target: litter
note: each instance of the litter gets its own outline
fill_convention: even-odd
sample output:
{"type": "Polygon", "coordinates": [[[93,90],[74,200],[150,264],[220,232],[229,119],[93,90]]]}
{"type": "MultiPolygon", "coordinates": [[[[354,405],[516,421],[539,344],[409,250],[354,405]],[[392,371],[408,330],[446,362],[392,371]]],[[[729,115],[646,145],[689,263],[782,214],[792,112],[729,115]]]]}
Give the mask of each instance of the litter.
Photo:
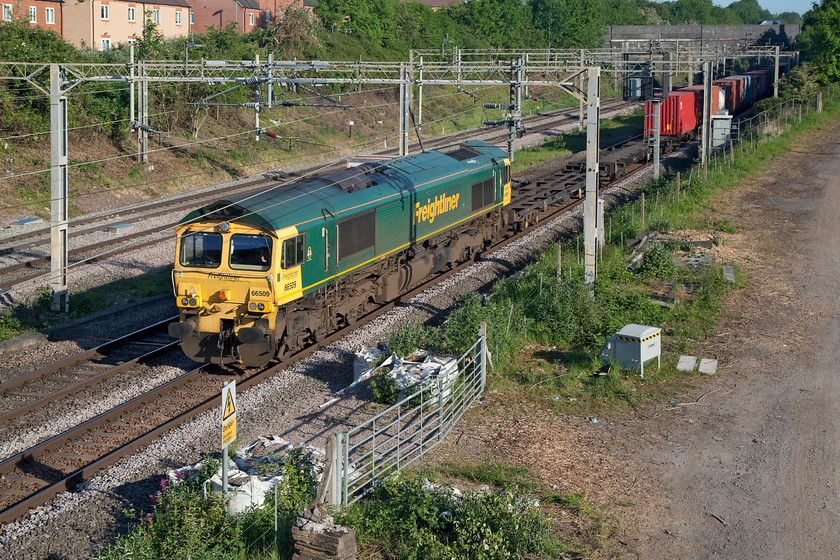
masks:
{"type": "MultiPolygon", "coordinates": [[[[318,481],[322,474],[326,451],[309,445],[294,446],[283,438],[276,436],[259,438],[244,448],[238,449],[233,459],[225,457],[228,462],[228,481],[227,508],[229,513],[240,513],[253,506],[259,507],[264,502],[266,494],[286,476],[283,468],[291,451],[301,452],[301,460],[307,464],[314,478],[318,481]],[[272,471],[277,474],[265,474],[272,471]]],[[[168,480],[174,485],[199,473],[205,465],[204,460],[193,465],[167,471],[168,480]]],[[[222,492],[221,465],[216,473],[206,481],[202,490],[204,496],[222,492]]]]}
{"type": "Polygon", "coordinates": [[[598,423],[598,420],[596,418],[592,418],[591,421],[593,423],[598,423]]]}

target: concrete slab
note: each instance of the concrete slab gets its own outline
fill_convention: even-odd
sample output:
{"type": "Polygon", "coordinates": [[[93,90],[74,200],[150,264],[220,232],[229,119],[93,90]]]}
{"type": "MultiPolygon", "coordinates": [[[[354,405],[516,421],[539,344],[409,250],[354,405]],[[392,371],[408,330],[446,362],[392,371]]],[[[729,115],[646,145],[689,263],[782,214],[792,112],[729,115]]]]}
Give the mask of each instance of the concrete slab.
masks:
{"type": "Polygon", "coordinates": [[[716,373],[717,363],[718,363],[717,359],[708,359],[702,358],[698,370],[701,373],[708,375],[713,375],[716,373]]]}
{"type": "Polygon", "coordinates": [[[722,272],[725,280],[731,283],[735,283],[735,279],[734,266],[724,265],[722,267],[722,272]]]}
{"type": "Polygon", "coordinates": [[[677,366],[677,371],[689,372],[693,372],[697,362],[697,357],[692,356],[682,355],[679,359],[677,366]]]}
{"type": "Polygon", "coordinates": [[[48,341],[47,336],[40,332],[32,332],[8,340],[0,343],[0,354],[19,351],[29,347],[45,344],[48,341]]]}

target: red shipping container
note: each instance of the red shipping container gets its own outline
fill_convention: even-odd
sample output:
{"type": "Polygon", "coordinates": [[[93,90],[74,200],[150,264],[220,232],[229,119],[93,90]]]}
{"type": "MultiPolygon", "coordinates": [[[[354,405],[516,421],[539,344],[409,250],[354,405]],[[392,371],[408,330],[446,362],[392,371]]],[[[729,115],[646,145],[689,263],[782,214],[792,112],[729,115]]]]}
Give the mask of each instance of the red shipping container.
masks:
{"type": "Polygon", "coordinates": [[[751,75],[759,79],[758,93],[757,97],[762,98],[769,97],[771,87],[773,80],[773,75],[774,71],[767,69],[762,69],[760,70],[755,70],[746,72],[747,75],[751,75]]]}
{"type": "MultiPolygon", "coordinates": [[[[696,128],[697,124],[695,109],[695,97],[694,92],[678,91],[671,91],[660,104],[660,135],[671,136],[682,135],[696,128]]],[[[645,110],[645,133],[650,136],[654,131],[654,105],[652,101],[646,101],[645,110]]]]}
{"type": "MultiPolygon", "coordinates": [[[[695,93],[695,104],[696,118],[698,123],[702,123],[703,107],[703,98],[704,86],[688,86],[677,91],[689,91],[695,93]]],[[[720,103],[720,86],[716,85],[712,85],[712,114],[715,114],[721,108],[720,103]]]]}

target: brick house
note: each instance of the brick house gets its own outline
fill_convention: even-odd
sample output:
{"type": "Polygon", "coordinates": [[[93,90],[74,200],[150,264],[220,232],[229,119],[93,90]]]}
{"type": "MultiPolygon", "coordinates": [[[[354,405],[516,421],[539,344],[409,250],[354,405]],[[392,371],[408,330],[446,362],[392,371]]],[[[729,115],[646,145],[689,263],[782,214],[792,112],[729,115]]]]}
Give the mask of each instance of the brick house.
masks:
{"type": "Polygon", "coordinates": [[[235,22],[237,32],[242,33],[252,31],[260,26],[261,21],[261,9],[258,0],[191,0],[194,14],[195,22],[192,30],[198,33],[205,33],[210,26],[222,29],[226,28],[231,22],[235,22]]]}
{"type": "Polygon", "coordinates": [[[64,17],[66,22],[72,21],[72,25],[65,25],[63,36],[67,41],[79,47],[87,46],[95,50],[106,50],[121,43],[133,43],[143,35],[144,22],[147,18],[156,24],[158,30],[167,38],[187,36],[191,30],[190,4],[185,0],[158,0],[154,2],[142,2],[123,0],[71,0],[64,5],[64,17]]]}
{"type": "Polygon", "coordinates": [[[14,19],[28,21],[32,24],[62,35],[62,14],[63,0],[0,0],[0,7],[2,11],[0,15],[3,21],[10,21],[14,19]]]}

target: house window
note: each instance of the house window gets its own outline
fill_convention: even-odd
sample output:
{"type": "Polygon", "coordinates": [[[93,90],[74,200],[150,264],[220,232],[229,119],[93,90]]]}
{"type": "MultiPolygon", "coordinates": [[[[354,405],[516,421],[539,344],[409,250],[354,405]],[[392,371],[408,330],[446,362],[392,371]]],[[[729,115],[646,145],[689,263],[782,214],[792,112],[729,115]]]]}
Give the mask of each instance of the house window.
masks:
{"type": "Polygon", "coordinates": [[[53,8],[45,8],[45,20],[46,24],[55,24],[55,9],[53,8]]]}
{"type": "Polygon", "coordinates": [[[271,21],[271,14],[270,10],[265,10],[265,20],[267,23],[271,21]]]}
{"type": "Polygon", "coordinates": [[[13,6],[10,4],[3,4],[2,9],[3,7],[3,20],[6,21],[12,21],[13,17],[13,6]]]}
{"type": "Polygon", "coordinates": [[[176,10],[175,15],[175,24],[177,25],[181,25],[182,21],[182,13],[180,10],[176,10]]]}
{"type": "Polygon", "coordinates": [[[249,23],[252,27],[254,24],[255,19],[254,17],[254,13],[249,13],[249,23]]]}
{"type": "Polygon", "coordinates": [[[130,22],[134,22],[136,21],[135,16],[135,7],[128,7],[128,21],[130,22]]]}
{"type": "Polygon", "coordinates": [[[190,12],[190,24],[193,25],[195,24],[195,14],[194,12],[190,12]]]}
{"type": "Polygon", "coordinates": [[[32,23],[37,23],[37,8],[34,6],[30,6],[29,9],[29,22],[32,23]]]}
{"type": "Polygon", "coordinates": [[[153,9],[152,12],[152,19],[153,23],[158,24],[160,24],[160,10],[158,9],[153,9]]]}
{"type": "Polygon", "coordinates": [[[109,7],[107,4],[103,4],[102,6],[101,4],[101,19],[104,20],[108,20],[109,18],[109,7]]]}
{"type": "Polygon", "coordinates": [[[101,49],[102,51],[109,50],[111,47],[111,42],[110,38],[101,38],[101,49]]]}

